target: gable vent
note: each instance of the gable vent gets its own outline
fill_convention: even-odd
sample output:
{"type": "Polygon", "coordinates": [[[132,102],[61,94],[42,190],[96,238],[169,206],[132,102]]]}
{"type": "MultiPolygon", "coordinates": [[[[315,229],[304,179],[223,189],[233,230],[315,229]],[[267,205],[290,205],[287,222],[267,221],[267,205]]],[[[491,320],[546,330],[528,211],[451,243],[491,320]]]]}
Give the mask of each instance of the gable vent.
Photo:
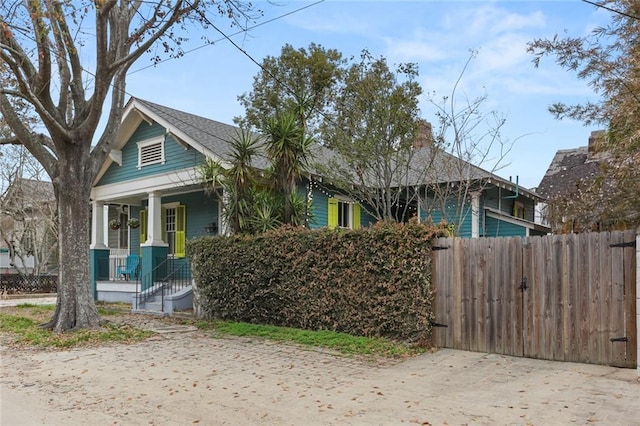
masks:
{"type": "Polygon", "coordinates": [[[159,139],[155,139],[151,141],[142,142],[138,144],[138,168],[149,165],[154,164],[165,163],[164,146],[164,137],[159,139]]]}

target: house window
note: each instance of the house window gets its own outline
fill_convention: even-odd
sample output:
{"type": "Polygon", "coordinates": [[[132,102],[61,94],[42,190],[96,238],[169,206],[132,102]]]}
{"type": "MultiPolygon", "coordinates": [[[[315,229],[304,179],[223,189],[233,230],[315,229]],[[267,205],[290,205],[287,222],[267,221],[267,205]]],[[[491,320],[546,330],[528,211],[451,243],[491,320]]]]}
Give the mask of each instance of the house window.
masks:
{"type": "Polygon", "coordinates": [[[163,224],[162,228],[163,232],[163,241],[168,244],[168,254],[177,258],[183,258],[186,254],[186,206],[175,203],[173,204],[163,205],[163,214],[162,218],[163,224]]]}
{"type": "Polygon", "coordinates": [[[150,140],[138,143],[138,170],[144,166],[155,164],[161,164],[165,163],[164,136],[156,138],[150,140]]]}
{"type": "Polygon", "coordinates": [[[118,248],[123,249],[127,249],[129,244],[128,245],[129,239],[129,227],[127,226],[128,218],[128,213],[120,213],[118,219],[121,225],[118,231],[119,237],[118,248]]]}
{"type": "Polygon", "coordinates": [[[524,219],[525,215],[524,214],[524,205],[522,202],[516,201],[514,202],[513,215],[513,216],[519,218],[524,219]]]}
{"type": "Polygon", "coordinates": [[[338,200],[338,226],[345,228],[352,228],[352,204],[338,200]]]}
{"type": "Polygon", "coordinates": [[[338,227],[342,228],[357,229],[360,227],[360,205],[345,199],[332,197],[328,199],[328,227],[332,229],[338,227]]]}
{"type": "Polygon", "coordinates": [[[175,242],[176,220],[176,208],[166,208],[165,213],[165,241],[168,245],[168,253],[174,256],[175,252],[175,242]]]}

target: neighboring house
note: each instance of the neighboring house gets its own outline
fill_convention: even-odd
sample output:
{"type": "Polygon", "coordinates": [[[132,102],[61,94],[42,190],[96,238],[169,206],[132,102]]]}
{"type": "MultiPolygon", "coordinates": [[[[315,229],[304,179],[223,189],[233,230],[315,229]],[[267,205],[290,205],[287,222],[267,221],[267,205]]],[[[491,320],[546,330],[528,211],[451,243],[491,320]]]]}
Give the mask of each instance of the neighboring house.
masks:
{"type": "Polygon", "coordinates": [[[39,274],[52,274],[57,268],[56,202],[52,182],[31,179],[17,178],[9,185],[0,203],[0,272],[4,273],[39,274]]]}
{"type": "MultiPolygon", "coordinates": [[[[550,232],[549,228],[535,222],[536,205],[544,200],[541,196],[534,192],[519,186],[518,181],[507,180],[445,152],[438,151],[437,156],[430,164],[431,170],[427,175],[428,185],[421,181],[413,182],[419,189],[420,200],[417,206],[417,215],[421,221],[430,220],[434,223],[447,222],[455,236],[470,238],[485,237],[527,236],[544,235],[550,232]]],[[[423,146],[413,160],[419,164],[425,164],[433,153],[429,146],[423,146]]]]}
{"type": "Polygon", "coordinates": [[[593,131],[590,136],[588,145],[572,149],[566,149],[557,151],[549,167],[536,190],[536,192],[547,199],[542,211],[543,223],[551,227],[553,233],[573,232],[583,230],[588,220],[584,215],[592,216],[594,211],[586,212],[574,208],[575,202],[594,181],[600,172],[602,163],[607,156],[597,152],[596,147],[598,138],[602,135],[603,131],[593,131]]]}
{"type": "MultiPolygon", "coordinates": [[[[129,301],[135,292],[151,294],[161,270],[163,276],[186,276],[190,285],[185,248],[187,240],[195,237],[228,232],[217,197],[206,195],[197,169],[209,158],[220,161],[224,167],[230,149],[228,142],[238,134],[236,127],[132,97],[125,107],[122,125],[109,158],[99,172],[92,189],[91,259],[94,288],[99,299],[129,301]],[[126,225],[133,217],[141,223],[137,229],[126,225]],[[130,262],[139,259],[139,265],[131,267],[130,262]],[[109,224],[120,224],[115,230],[109,224]]],[[[473,169],[481,189],[461,204],[470,211],[458,234],[463,236],[504,235],[531,235],[545,230],[533,224],[533,206],[540,197],[509,182],[477,168],[473,169]]],[[[309,175],[299,182],[298,187],[312,203],[309,226],[313,228],[330,227],[357,228],[370,225],[375,221],[365,208],[326,183],[318,176],[309,175]]],[[[265,158],[257,158],[255,168],[267,168],[265,158]]],[[[416,188],[422,191],[425,200],[430,193],[416,181],[416,188]]],[[[180,290],[176,298],[190,294],[190,288],[180,290]]],[[[429,210],[435,223],[443,216],[429,210]]],[[[417,216],[424,220],[427,215],[423,208],[417,216]]],[[[176,301],[172,307],[180,307],[176,301]]]]}

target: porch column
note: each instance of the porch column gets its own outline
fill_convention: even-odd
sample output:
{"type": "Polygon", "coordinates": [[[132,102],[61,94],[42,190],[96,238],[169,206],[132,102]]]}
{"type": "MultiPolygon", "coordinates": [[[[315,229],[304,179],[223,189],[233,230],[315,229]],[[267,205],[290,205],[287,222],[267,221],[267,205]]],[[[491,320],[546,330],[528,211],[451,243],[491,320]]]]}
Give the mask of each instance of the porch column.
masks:
{"type": "Polygon", "coordinates": [[[159,264],[166,260],[168,253],[168,244],[162,240],[162,218],[161,195],[159,192],[152,192],[148,194],[147,225],[147,237],[146,241],[141,243],[140,249],[141,259],[141,269],[140,273],[141,291],[144,291],[152,287],[156,281],[153,272],[159,264]]]}
{"type": "Polygon", "coordinates": [[[92,210],[91,233],[91,242],[90,249],[103,249],[108,247],[104,244],[105,240],[104,225],[105,221],[104,210],[104,201],[98,200],[93,200],[92,203],[92,210]]]}
{"type": "Polygon", "coordinates": [[[417,217],[417,222],[420,223],[422,222],[421,217],[421,201],[420,192],[419,188],[414,188],[416,192],[417,198],[417,207],[416,211],[417,217]]]}
{"type": "Polygon", "coordinates": [[[90,277],[91,287],[94,299],[98,300],[97,285],[97,280],[109,280],[109,249],[105,244],[105,228],[104,201],[93,200],[92,205],[91,236],[91,241],[89,253],[90,257],[90,277]]]}
{"type": "Polygon", "coordinates": [[[147,239],[144,243],[145,246],[162,245],[166,245],[162,239],[162,220],[161,216],[162,212],[161,201],[161,195],[157,192],[149,192],[148,205],[147,228],[147,239]]]}
{"type": "Polygon", "coordinates": [[[478,192],[472,192],[471,195],[471,210],[472,218],[471,216],[472,233],[471,238],[479,238],[480,209],[480,203],[479,199],[480,193],[478,192]]]}
{"type": "Polygon", "coordinates": [[[223,205],[229,205],[229,195],[221,189],[222,193],[222,202],[218,201],[218,210],[219,232],[220,235],[227,236],[231,234],[231,230],[224,210],[223,205]]]}

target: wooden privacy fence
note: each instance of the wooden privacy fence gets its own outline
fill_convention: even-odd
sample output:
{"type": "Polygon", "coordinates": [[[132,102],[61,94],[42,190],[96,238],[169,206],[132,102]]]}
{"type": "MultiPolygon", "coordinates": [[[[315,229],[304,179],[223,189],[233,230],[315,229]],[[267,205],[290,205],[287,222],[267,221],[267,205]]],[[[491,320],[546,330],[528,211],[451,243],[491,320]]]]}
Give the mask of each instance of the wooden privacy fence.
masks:
{"type": "Polygon", "coordinates": [[[434,344],[443,347],[544,359],[592,363],[635,368],[637,360],[636,321],[636,272],[635,231],[559,235],[519,238],[481,238],[477,239],[441,238],[434,244],[435,317],[436,325],[433,330],[434,344]]]}

